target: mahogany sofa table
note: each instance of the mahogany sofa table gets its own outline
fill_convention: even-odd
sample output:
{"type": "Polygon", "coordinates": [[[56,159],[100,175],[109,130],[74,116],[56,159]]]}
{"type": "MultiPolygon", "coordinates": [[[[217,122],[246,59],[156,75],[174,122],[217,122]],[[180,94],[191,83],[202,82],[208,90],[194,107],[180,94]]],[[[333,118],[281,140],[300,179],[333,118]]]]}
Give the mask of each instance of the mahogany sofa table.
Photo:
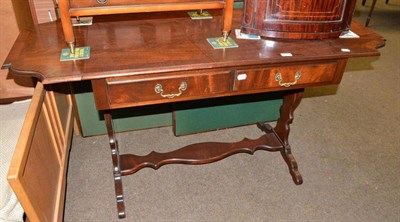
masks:
{"type": "MultiPolygon", "coordinates": [[[[125,217],[125,210],[121,176],[132,174],[145,167],[157,169],[163,165],[175,163],[186,164],[202,164],[214,162],[237,153],[253,153],[257,150],[279,151],[286,162],[295,184],[302,184],[302,178],[299,172],[288,141],[289,127],[293,120],[293,112],[299,104],[305,87],[321,86],[340,83],[348,58],[355,57],[379,56],[378,48],[383,47],[385,42],[382,37],[358,24],[353,24],[352,29],[361,38],[349,39],[338,39],[282,41],[269,39],[257,40],[241,40],[231,36],[238,44],[239,48],[214,49],[206,42],[207,38],[220,36],[221,12],[215,12],[212,20],[190,20],[184,12],[162,13],[135,14],[123,17],[113,16],[113,20],[95,21],[92,26],[75,28],[75,35],[78,41],[91,48],[91,59],[59,62],[61,49],[65,46],[60,22],[43,24],[21,33],[4,65],[16,75],[31,76],[37,77],[44,84],[67,83],[79,81],[91,80],[97,109],[104,111],[112,154],[112,158],[118,213],[119,218],[125,217]],[[283,104],[280,110],[280,116],[275,127],[262,123],[257,126],[266,133],[257,140],[245,139],[235,143],[207,143],[193,144],[168,153],[160,153],[152,152],[144,157],[128,154],[120,155],[112,126],[112,118],[109,111],[113,109],[183,101],[268,92],[279,91],[284,92],[283,104]]],[[[234,11],[233,28],[240,28],[241,11],[234,11]]]]}

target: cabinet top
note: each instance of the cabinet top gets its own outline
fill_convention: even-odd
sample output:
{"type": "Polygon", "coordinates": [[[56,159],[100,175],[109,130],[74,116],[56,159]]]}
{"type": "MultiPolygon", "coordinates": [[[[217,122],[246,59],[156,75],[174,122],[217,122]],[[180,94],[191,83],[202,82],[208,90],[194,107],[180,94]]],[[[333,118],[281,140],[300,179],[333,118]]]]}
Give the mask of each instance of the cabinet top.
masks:
{"type": "MultiPolygon", "coordinates": [[[[227,68],[256,65],[286,65],[317,61],[343,59],[354,57],[379,56],[378,48],[384,46],[385,40],[380,36],[372,31],[354,23],[351,29],[361,38],[347,39],[301,40],[285,40],[273,39],[251,40],[236,39],[234,29],[230,36],[240,46],[236,48],[222,49],[215,49],[207,42],[207,38],[221,37],[221,11],[212,11],[213,19],[205,20],[192,20],[188,17],[186,12],[171,12],[105,16],[96,18],[91,26],[75,27],[75,32],[77,47],[90,46],[90,58],[86,60],[66,61],[60,62],[61,49],[66,47],[63,37],[61,24],[57,22],[41,24],[31,29],[22,31],[16,41],[3,66],[10,69],[13,74],[18,75],[38,77],[44,84],[88,80],[114,76],[138,75],[142,74],[192,70],[227,68]]],[[[242,15],[241,10],[234,10],[233,29],[240,27],[242,15]]]]}

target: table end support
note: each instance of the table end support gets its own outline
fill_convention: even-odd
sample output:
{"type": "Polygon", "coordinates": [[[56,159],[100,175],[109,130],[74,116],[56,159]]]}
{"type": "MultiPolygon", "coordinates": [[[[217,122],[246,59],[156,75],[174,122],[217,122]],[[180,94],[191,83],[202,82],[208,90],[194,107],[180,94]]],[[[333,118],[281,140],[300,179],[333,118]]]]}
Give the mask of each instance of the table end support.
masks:
{"type": "Polygon", "coordinates": [[[280,151],[283,158],[288,166],[289,170],[290,173],[295,184],[298,185],[302,184],[303,182],[302,176],[298,170],[298,167],[297,162],[291,152],[291,148],[289,144],[285,145],[279,136],[272,127],[272,126],[267,123],[257,123],[257,127],[264,132],[268,134],[269,133],[273,133],[282,145],[282,149],[280,151]]]}
{"type": "Polygon", "coordinates": [[[109,136],[109,142],[111,150],[113,167],[113,171],[115,190],[117,206],[118,218],[122,219],[126,217],[124,199],[123,191],[122,178],[120,164],[120,158],[118,146],[118,143],[116,139],[112,124],[112,117],[110,112],[106,111],[104,115],[105,120],[107,128],[108,138],[109,136]]]}
{"type": "Polygon", "coordinates": [[[291,147],[288,140],[290,129],[290,124],[292,124],[294,118],[293,114],[295,109],[297,108],[300,103],[304,93],[304,89],[299,89],[297,90],[287,91],[283,98],[283,103],[280,109],[280,116],[274,129],[275,130],[265,128],[265,123],[264,128],[259,126],[263,131],[267,130],[271,130],[276,134],[283,146],[283,149],[281,150],[281,154],[283,158],[287,164],[291,175],[295,184],[299,185],[303,183],[302,177],[298,169],[298,165],[291,151],[291,147]]]}
{"type": "Polygon", "coordinates": [[[301,185],[303,182],[303,180],[298,168],[297,162],[291,152],[290,144],[289,146],[285,146],[283,150],[282,149],[281,154],[283,158],[287,164],[289,169],[289,171],[295,184],[297,185],[301,185]]]}

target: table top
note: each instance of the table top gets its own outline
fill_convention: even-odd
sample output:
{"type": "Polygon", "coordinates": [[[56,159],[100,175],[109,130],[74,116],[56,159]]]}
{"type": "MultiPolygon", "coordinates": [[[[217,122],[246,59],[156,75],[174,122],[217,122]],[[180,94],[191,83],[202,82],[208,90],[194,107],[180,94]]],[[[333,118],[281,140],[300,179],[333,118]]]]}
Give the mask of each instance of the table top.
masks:
{"type": "MultiPolygon", "coordinates": [[[[357,57],[376,56],[380,54],[377,49],[385,45],[385,41],[382,37],[370,30],[363,27],[359,24],[352,23],[352,29],[360,38],[349,39],[297,40],[268,39],[256,40],[247,40],[237,39],[233,30],[230,36],[240,46],[236,48],[215,49],[207,42],[207,38],[221,36],[222,11],[212,11],[213,19],[203,20],[191,20],[185,12],[141,13],[126,15],[116,15],[95,18],[93,25],[87,26],[75,27],[76,46],[90,46],[91,52],[90,60],[59,61],[62,48],[67,48],[63,38],[62,28],[60,22],[45,23],[21,32],[3,66],[10,69],[14,75],[34,76],[38,78],[45,84],[90,80],[109,77],[178,71],[197,70],[267,64],[281,64],[312,61],[319,61],[357,57]],[[282,56],[282,53],[291,53],[292,56],[282,56]]],[[[235,10],[234,14],[233,29],[240,28],[242,16],[241,10],[235,10]]]]}

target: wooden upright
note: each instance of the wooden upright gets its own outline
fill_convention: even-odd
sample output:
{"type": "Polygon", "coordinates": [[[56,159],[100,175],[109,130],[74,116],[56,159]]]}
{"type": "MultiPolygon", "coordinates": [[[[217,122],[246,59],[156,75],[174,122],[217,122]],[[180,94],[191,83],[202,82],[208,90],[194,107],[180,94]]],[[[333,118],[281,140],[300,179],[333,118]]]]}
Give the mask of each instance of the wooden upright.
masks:
{"type": "Polygon", "coordinates": [[[231,31],[233,10],[233,4],[234,0],[153,0],[59,0],[60,15],[62,23],[65,41],[69,47],[71,52],[74,53],[75,45],[76,44],[71,19],[71,17],[76,17],[100,15],[135,13],[171,11],[175,11],[207,9],[224,9],[222,29],[222,34],[225,41],[231,31]]]}

